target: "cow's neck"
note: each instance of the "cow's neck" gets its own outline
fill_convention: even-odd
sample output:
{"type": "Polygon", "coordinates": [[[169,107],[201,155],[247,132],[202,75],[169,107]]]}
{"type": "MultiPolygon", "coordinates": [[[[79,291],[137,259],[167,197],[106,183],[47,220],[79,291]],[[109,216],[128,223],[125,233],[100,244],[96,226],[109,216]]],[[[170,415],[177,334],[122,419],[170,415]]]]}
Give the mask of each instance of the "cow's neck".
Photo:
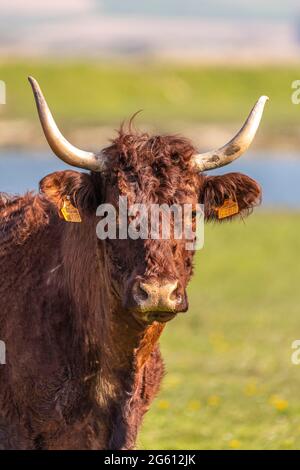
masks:
{"type": "Polygon", "coordinates": [[[155,347],[164,328],[164,325],[156,322],[149,326],[140,325],[130,316],[120,309],[112,312],[110,323],[109,342],[109,346],[106,350],[102,350],[102,354],[104,369],[101,377],[109,378],[110,388],[109,392],[102,396],[103,400],[119,399],[121,395],[126,396],[134,394],[143,373],[143,368],[149,359],[155,347]]]}
{"type": "Polygon", "coordinates": [[[159,387],[160,378],[154,386],[149,384],[147,377],[155,359],[151,354],[157,354],[157,342],[164,327],[162,324],[156,324],[146,327],[142,327],[135,324],[132,318],[127,318],[121,310],[113,312],[111,321],[110,342],[110,347],[102,352],[102,369],[97,378],[97,400],[106,418],[106,431],[107,441],[104,448],[115,449],[129,449],[135,446],[137,432],[144,414],[149,406],[149,398],[155,394],[155,387],[159,387]]]}

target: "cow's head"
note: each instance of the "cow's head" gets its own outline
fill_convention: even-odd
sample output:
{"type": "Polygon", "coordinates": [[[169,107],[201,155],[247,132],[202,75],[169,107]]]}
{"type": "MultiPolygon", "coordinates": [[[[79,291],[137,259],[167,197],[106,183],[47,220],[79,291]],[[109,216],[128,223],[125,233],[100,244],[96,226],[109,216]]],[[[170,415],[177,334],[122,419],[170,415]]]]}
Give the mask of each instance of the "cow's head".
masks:
{"type": "MultiPolygon", "coordinates": [[[[239,173],[230,173],[220,176],[207,176],[202,172],[226,165],[244,153],[252,142],[259,124],[267,98],[263,97],[258,100],[241,130],[228,144],[217,150],[200,155],[188,140],[175,136],[150,136],[121,128],[118,136],[111,145],[97,154],[80,150],[71,145],[59,132],[37,82],[30,78],[43,130],[50,146],[56,155],[70,165],[91,170],[90,174],[71,171],[57,172],[44,178],[41,183],[41,191],[60,209],[68,196],[83,217],[94,214],[99,204],[111,204],[119,214],[119,196],[126,197],[128,208],[137,203],[149,207],[153,204],[180,205],[189,204],[193,207],[200,203],[204,205],[205,221],[221,221],[248,214],[260,202],[261,192],[259,185],[249,177],[239,173]],[[227,203],[233,204],[234,210],[226,213],[227,203]]],[[[169,239],[115,238],[98,241],[99,248],[108,267],[115,296],[123,309],[133,314],[139,321],[149,323],[154,321],[167,322],[179,312],[187,311],[188,306],[186,288],[192,273],[194,251],[187,249],[186,238],[176,239],[171,229],[169,239]]]]}

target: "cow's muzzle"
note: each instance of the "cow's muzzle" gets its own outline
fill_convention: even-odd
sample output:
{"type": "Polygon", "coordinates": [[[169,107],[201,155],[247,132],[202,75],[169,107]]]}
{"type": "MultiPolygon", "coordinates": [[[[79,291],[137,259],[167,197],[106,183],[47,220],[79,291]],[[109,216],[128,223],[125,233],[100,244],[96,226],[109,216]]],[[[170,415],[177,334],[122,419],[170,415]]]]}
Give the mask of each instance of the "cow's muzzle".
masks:
{"type": "Polygon", "coordinates": [[[153,321],[166,322],[174,318],[177,313],[181,311],[186,311],[187,307],[186,302],[186,298],[179,287],[178,281],[166,282],[160,282],[156,280],[152,280],[150,281],[136,281],[132,288],[132,296],[133,302],[131,309],[134,315],[140,320],[146,321],[148,323],[152,323],[153,321]]]}

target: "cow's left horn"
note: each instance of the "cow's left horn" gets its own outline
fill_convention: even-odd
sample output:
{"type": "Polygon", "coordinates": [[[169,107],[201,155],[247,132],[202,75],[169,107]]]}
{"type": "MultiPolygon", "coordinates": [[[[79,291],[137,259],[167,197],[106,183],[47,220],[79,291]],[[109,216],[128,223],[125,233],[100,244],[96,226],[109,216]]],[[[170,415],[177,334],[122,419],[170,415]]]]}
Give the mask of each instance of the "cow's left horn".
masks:
{"type": "Polygon", "coordinates": [[[66,140],[59,130],[54,120],[38,83],[33,77],[28,77],[30,83],[32,87],[40,120],[45,136],[53,152],[62,160],[66,163],[73,166],[98,172],[105,170],[105,159],[101,152],[97,153],[89,152],[78,149],[66,140]]]}
{"type": "Polygon", "coordinates": [[[227,165],[243,154],[250,146],[254,138],[262,117],[265,104],[269,98],[265,96],[260,97],[251,111],[244,125],[232,140],[222,147],[216,150],[210,152],[194,155],[193,160],[196,169],[201,172],[206,170],[210,170],[227,165]]]}

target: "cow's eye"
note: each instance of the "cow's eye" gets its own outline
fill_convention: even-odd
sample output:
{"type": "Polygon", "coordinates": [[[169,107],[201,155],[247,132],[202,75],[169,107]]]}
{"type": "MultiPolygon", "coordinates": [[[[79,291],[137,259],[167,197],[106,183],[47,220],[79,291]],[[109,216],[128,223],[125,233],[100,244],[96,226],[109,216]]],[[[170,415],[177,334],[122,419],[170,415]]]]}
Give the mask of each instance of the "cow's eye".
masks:
{"type": "Polygon", "coordinates": [[[192,218],[195,219],[197,215],[197,211],[195,210],[193,210],[192,213],[192,218]]]}
{"type": "Polygon", "coordinates": [[[178,163],[180,160],[180,155],[176,152],[172,154],[171,158],[174,163],[178,163]]]}
{"type": "Polygon", "coordinates": [[[129,165],[126,165],[124,169],[125,172],[133,172],[134,169],[133,166],[129,165]]]}
{"type": "Polygon", "coordinates": [[[137,184],[137,175],[133,174],[128,174],[127,178],[128,182],[133,184],[133,185],[137,184]]]}

